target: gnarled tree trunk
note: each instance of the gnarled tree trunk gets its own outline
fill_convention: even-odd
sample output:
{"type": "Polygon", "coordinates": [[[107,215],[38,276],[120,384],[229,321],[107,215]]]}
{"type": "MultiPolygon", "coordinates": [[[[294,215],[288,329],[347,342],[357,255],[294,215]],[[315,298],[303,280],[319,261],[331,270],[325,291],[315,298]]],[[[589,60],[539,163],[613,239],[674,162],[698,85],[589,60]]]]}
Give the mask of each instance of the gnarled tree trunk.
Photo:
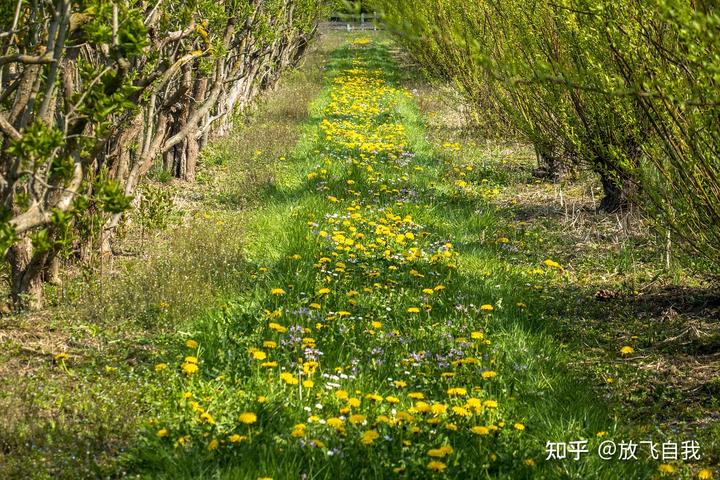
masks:
{"type": "Polygon", "coordinates": [[[14,308],[19,309],[37,310],[43,307],[42,286],[42,273],[48,254],[44,253],[34,254],[31,239],[24,237],[10,247],[7,253],[7,259],[11,268],[11,298],[14,308]]]}
{"type": "Polygon", "coordinates": [[[629,176],[620,172],[614,172],[610,173],[602,172],[600,174],[604,196],[601,200],[598,206],[598,211],[608,213],[614,213],[625,210],[629,208],[638,192],[638,186],[629,176]]]}

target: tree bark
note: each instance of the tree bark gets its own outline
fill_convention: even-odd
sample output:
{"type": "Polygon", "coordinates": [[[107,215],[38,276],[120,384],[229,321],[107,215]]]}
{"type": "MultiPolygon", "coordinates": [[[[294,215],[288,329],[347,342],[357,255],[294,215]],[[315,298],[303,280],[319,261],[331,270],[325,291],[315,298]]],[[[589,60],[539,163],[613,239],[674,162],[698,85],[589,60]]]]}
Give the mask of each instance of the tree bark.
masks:
{"type": "Polygon", "coordinates": [[[11,298],[13,305],[16,309],[38,310],[43,307],[42,282],[42,272],[48,253],[34,254],[31,239],[24,237],[9,248],[7,255],[7,259],[11,267],[11,298]]]}
{"type": "Polygon", "coordinates": [[[632,204],[632,198],[637,192],[637,185],[629,178],[621,173],[617,173],[612,174],[600,173],[604,196],[601,200],[598,207],[598,211],[608,213],[614,213],[625,210],[632,204]]]}
{"type": "MultiPolygon", "coordinates": [[[[189,132],[187,137],[186,148],[185,166],[183,179],[190,182],[195,181],[196,168],[200,152],[200,145],[197,137],[198,132],[198,128],[192,128],[189,132]]],[[[201,77],[196,81],[190,106],[190,111],[189,116],[192,117],[196,110],[199,103],[197,99],[204,99],[206,93],[208,82],[208,77],[201,77]]]]}
{"type": "Polygon", "coordinates": [[[45,278],[47,282],[53,285],[57,286],[62,284],[62,280],[60,274],[60,260],[57,255],[53,253],[49,257],[46,262],[45,274],[45,278]]]}

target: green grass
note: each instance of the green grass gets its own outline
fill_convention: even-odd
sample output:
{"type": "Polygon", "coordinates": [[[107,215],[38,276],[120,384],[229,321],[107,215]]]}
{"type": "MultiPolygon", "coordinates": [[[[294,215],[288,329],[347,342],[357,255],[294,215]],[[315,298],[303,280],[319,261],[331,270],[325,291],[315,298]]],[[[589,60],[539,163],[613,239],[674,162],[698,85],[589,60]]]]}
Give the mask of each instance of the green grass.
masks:
{"type": "MultiPolygon", "coordinates": [[[[545,462],[545,442],[589,439],[591,449],[599,444],[598,431],[617,441],[638,437],[600,401],[596,387],[567,367],[575,359],[552,336],[553,327],[543,322],[544,297],[565,281],[563,274],[541,265],[542,281],[528,272],[527,265],[502,255],[494,235],[503,216],[492,201],[494,186],[507,180],[504,175],[481,172],[481,177],[461,189],[446,158],[425,140],[424,120],[412,101],[399,90],[390,91],[380,103],[388,110],[370,119],[373,126],[388,121],[404,124],[412,159],[397,163],[390,152],[355,165],[359,152],[322,139],[319,126],[338,87],[331,83],[315,102],[302,139],[248,223],[247,259],[254,265],[253,286],[242,291],[221,310],[198,319],[191,336],[200,344],[164,359],[171,367],[158,373],[156,381],[168,389],[159,414],[148,428],[144,441],[128,454],[128,469],[156,478],[402,478],[650,478],[658,468],[641,456],[636,462],[603,461],[591,453],[581,461],[545,462]],[[417,237],[407,245],[388,245],[392,255],[352,253],[337,250],[316,232],[344,228],[332,225],[332,217],[360,204],[364,222],[385,222],[388,208],[401,218],[411,214],[413,221],[389,222],[396,233],[414,231],[417,237]],[[267,327],[272,320],[287,328],[300,325],[322,353],[312,387],[286,385],[279,377],[280,370],[298,375],[298,357],[309,360],[288,332],[278,334],[267,327]],[[483,408],[469,418],[451,413],[435,416],[421,412],[407,392],[422,391],[427,402],[441,402],[449,408],[465,404],[466,396],[448,397],[448,388],[465,387],[469,396],[498,401],[498,409],[483,408]],[[457,257],[403,260],[394,257],[412,246],[428,251],[450,242],[457,257]],[[361,412],[367,424],[345,425],[340,433],[316,420],[361,412]],[[428,450],[450,444],[455,451],[441,460],[447,469],[438,475],[430,471],[428,450]],[[177,371],[187,355],[199,358],[199,372],[188,376],[177,371]],[[362,402],[349,413],[334,393],[341,388],[362,402]],[[410,411],[416,420],[387,425],[377,416],[394,417],[392,411],[410,411]],[[345,263],[336,274],[320,267],[322,256],[345,263]],[[446,356],[479,358],[479,364],[450,366],[446,356]],[[469,432],[474,425],[492,425],[498,430],[483,438],[469,432]],[[368,446],[360,442],[363,432],[375,429],[381,436],[368,446]],[[255,413],[258,421],[247,426],[238,420],[242,411],[255,413]],[[447,288],[424,299],[421,290],[438,284],[447,288]],[[425,301],[433,307],[429,312],[407,313],[425,301]],[[468,340],[471,331],[482,332],[490,342],[468,340]],[[296,424],[306,424],[305,434],[292,436],[296,424]],[[278,348],[263,348],[264,339],[278,342],[278,348]],[[426,352],[414,364],[406,359],[417,352],[426,352]],[[279,363],[272,369],[258,365],[270,359],[279,363]],[[496,378],[483,379],[482,371],[497,371],[496,378]],[[378,394],[386,399],[376,404],[367,394],[378,394]],[[253,360],[253,348],[269,357],[253,360]],[[359,291],[355,304],[345,293],[359,291]],[[396,379],[409,384],[401,389],[392,384],[396,379]],[[363,167],[371,164],[376,172],[369,176],[363,167]],[[493,312],[481,311],[480,305],[493,305],[493,312]],[[284,295],[272,295],[273,288],[283,288],[284,295]],[[307,177],[322,170],[319,181],[307,177]],[[232,434],[248,438],[232,443],[232,434]],[[389,404],[387,397],[397,397],[398,404],[389,404]],[[348,311],[349,317],[338,317],[338,311],[348,311]],[[416,269],[424,278],[409,274],[416,269]]],[[[395,86],[401,77],[383,43],[341,48],[332,57],[327,79],[332,79],[354,65],[368,70],[381,69],[383,82],[395,86]]],[[[373,229],[359,219],[358,230],[371,237],[373,229]]]]}
{"type": "Polygon", "coordinates": [[[147,187],[162,194],[156,208],[163,211],[166,194],[172,196],[172,219],[142,218],[134,211],[113,244],[117,257],[100,265],[98,258],[62,269],[63,285],[47,288],[48,308],[40,313],[0,317],[0,446],[0,478],[60,478],[69,479],[122,477],[125,451],[137,443],[142,424],[157,411],[157,402],[168,393],[165,387],[154,382],[154,364],[183,343],[199,319],[219,309],[251,282],[244,250],[251,235],[246,226],[251,207],[262,200],[261,194],[273,180],[274,165],[294,147],[310,101],[322,87],[322,65],[327,51],[343,39],[331,34],[314,46],[301,67],[286,73],[277,89],[265,95],[227,137],[216,140],[204,152],[197,184],[162,184],[152,181],[147,187]],[[70,358],[56,362],[54,355],[65,352],[70,358]]]}
{"type": "MultiPolygon", "coordinates": [[[[717,465],[718,427],[700,427],[717,409],[717,382],[674,378],[660,367],[669,360],[713,358],[715,334],[704,335],[683,349],[669,340],[692,319],[701,332],[708,328],[690,308],[665,320],[651,283],[661,272],[658,253],[663,248],[646,232],[618,232],[616,219],[576,213],[557,203],[558,186],[531,181],[532,156],[523,145],[482,144],[446,125],[444,114],[453,107],[444,100],[433,103],[433,89],[399,65],[393,44],[376,34],[370,44],[339,43],[359,36],[332,35],[323,39],[306,66],[290,74],[281,88],[241,128],[207,148],[197,185],[173,190],[183,222],[160,231],[147,231],[140,259],[127,261],[120,275],[67,282],[45,319],[15,317],[3,325],[12,339],[3,343],[0,404],[7,412],[0,430],[0,478],[99,478],[123,476],[176,479],[474,478],[621,479],[693,477],[701,467],[717,465]],[[701,441],[702,462],[669,462],[677,472],[664,476],[643,449],[633,461],[601,461],[595,450],[601,441],[701,441]],[[358,149],[326,138],[320,124],[325,120],[368,120],[357,132],[366,136],[383,124],[403,125],[404,131],[387,150],[361,158],[358,149]],[[332,81],[357,66],[379,81],[359,109],[377,101],[379,112],[356,114],[330,103],[342,88],[332,81]],[[545,461],[545,442],[588,440],[590,452],[581,460],[545,461]],[[313,339],[320,363],[313,375],[298,375],[309,355],[295,337],[313,339]],[[350,231],[363,233],[350,250],[337,250],[332,230],[350,231]],[[481,407],[468,418],[451,411],[472,399],[497,401],[497,408],[481,407]],[[451,445],[441,473],[430,471],[428,450],[451,445]],[[425,402],[447,405],[446,414],[426,414],[409,392],[423,392],[425,402]],[[600,302],[594,295],[599,288],[621,293],[618,298],[600,302]],[[189,375],[180,370],[190,356],[197,357],[198,372],[189,375]],[[273,331],[270,322],[307,329],[301,333],[273,331]],[[343,433],[318,421],[344,417],[343,433]],[[353,407],[335,394],[340,389],[361,401],[353,407]],[[290,386],[279,377],[282,370],[301,380],[290,386]],[[709,392],[687,396],[688,386],[699,384],[709,392]],[[257,415],[254,424],[239,421],[243,411],[257,415]],[[380,435],[367,445],[360,440],[371,429],[380,435]],[[366,423],[350,424],[348,414],[363,414],[366,423]],[[473,426],[493,426],[488,435],[475,435],[473,426]],[[633,345],[635,354],[620,356],[622,345],[633,345]],[[409,232],[415,236],[398,244],[395,235],[409,232]],[[465,387],[465,394],[449,396],[448,388],[465,387]],[[426,252],[418,258],[407,258],[412,247],[426,252]],[[471,357],[478,361],[452,365],[450,360],[471,357]],[[53,360],[53,353],[70,352],[68,360],[53,360]],[[545,266],[545,259],[557,260],[563,269],[545,266]],[[297,424],[306,424],[302,435],[292,435],[297,424]],[[376,233],[378,224],[389,226],[388,233],[376,233]],[[267,359],[253,359],[254,351],[264,352],[267,359]],[[368,248],[379,237],[388,244],[368,248]],[[423,288],[446,287],[428,295],[423,288]],[[33,347],[31,334],[45,342],[33,347]],[[414,97],[403,86],[421,90],[414,97]]],[[[581,203],[589,183],[584,179],[563,185],[565,202],[581,203]]],[[[137,249],[137,231],[130,229],[124,244],[137,249]]],[[[670,274],[688,278],[679,268],[670,274]]]]}

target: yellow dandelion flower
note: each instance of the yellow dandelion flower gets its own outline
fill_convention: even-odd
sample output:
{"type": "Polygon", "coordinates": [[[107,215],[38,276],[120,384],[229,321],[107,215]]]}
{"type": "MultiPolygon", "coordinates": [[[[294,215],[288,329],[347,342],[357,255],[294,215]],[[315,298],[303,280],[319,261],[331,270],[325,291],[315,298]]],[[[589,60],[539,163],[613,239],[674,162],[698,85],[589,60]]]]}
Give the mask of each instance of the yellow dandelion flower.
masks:
{"type": "Polygon", "coordinates": [[[332,417],[328,419],[327,418],[326,423],[327,425],[338,430],[342,429],[344,425],[343,420],[337,417],[332,417]]]}
{"type": "Polygon", "coordinates": [[[453,413],[459,416],[468,417],[472,415],[466,408],[458,406],[453,406],[452,409],[453,413]]]}
{"type": "Polygon", "coordinates": [[[436,458],[442,458],[452,453],[453,452],[453,448],[449,445],[445,445],[439,448],[432,449],[427,452],[428,456],[430,456],[436,458]]]}
{"type": "Polygon", "coordinates": [[[494,308],[492,305],[488,304],[485,304],[480,307],[480,309],[481,311],[486,312],[490,312],[494,310],[494,308]]]}
{"type": "Polygon", "coordinates": [[[283,333],[287,332],[287,328],[277,323],[273,322],[269,323],[269,328],[279,333],[283,333]]]}
{"type": "Polygon", "coordinates": [[[427,468],[435,472],[443,472],[447,468],[446,464],[439,461],[437,461],[433,460],[427,464],[427,468]]]}
{"type": "Polygon", "coordinates": [[[256,422],[257,421],[257,417],[255,413],[251,412],[244,412],[240,414],[239,419],[240,422],[246,424],[252,424],[256,422]]]}
{"type": "Polygon", "coordinates": [[[380,435],[377,431],[373,430],[369,430],[369,431],[364,432],[361,439],[361,442],[366,445],[372,444],[374,441],[378,439],[380,435]]]}
{"type": "Polygon", "coordinates": [[[448,407],[444,404],[440,403],[434,403],[431,407],[431,412],[435,415],[440,415],[446,412],[448,407]]]}
{"type": "Polygon", "coordinates": [[[187,348],[194,349],[198,347],[198,342],[192,339],[188,339],[185,344],[187,348]]]}
{"type": "Polygon", "coordinates": [[[546,267],[561,270],[563,270],[563,268],[560,264],[555,261],[548,259],[546,259],[543,263],[546,267]]]}
{"type": "Polygon", "coordinates": [[[634,351],[633,347],[629,346],[625,345],[627,346],[623,346],[620,350],[620,353],[623,355],[629,355],[633,353],[634,351]]]}
{"type": "Polygon", "coordinates": [[[199,369],[198,365],[195,363],[186,362],[181,365],[181,370],[187,375],[191,375],[197,372],[199,369]]]}
{"type": "Polygon", "coordinates": [[[249,437],[242,435],[237,434],[233,434],[228,437],[228,441],[232,443],[238,443],[247,439],[249,437]]]}
{"type": "Polygon", "coordinates": [[[161,429],[160,429],[156,432],[156,436],[160,438],[164,438],[168,436],[169,433],[168,429],[164,428],[161,429]]]}
{"type": "Polygon", "coordinates": [[[450,396],[464,396],[468,393],[467,392],[466,388],[460,387],[456,387],[448,389],[447,394],[450,396]]]}
{"type": "Polygon", "coordinates": [[[300,382],[299,381],[295,376],[288,372],[282,372],[280,375],[281,380],[283,380],[286,384],[291,385],[296,385],[300,382]]]}
{"type": "Polygon", "coordinates": [[[410,413],[403,411],[399,411],[396,415],[397,420],[400,421],[404,422],[411,423],[415,421],[415,419],[410,413]]]}
{"type": "Polygon", "coordinates": [[[280,288],[272,288],[271,291],[271,295],[275,295],[277,296],[286,294],[286,292],[284,289],[280,288]]]}
{"type": "MultiPolygon", "coordinates": [[[[303,365],[303,369],[304,373],[309,374],[313,374],[317,369],[319,367],[319,363],[314,361],[310,361],[308,362],[304,362],[303,365]]],[[[306,344],[306,346],[314,346],[314,342],[311,342],[306,344]]]]}
{"type": "Polygon", "coordinates": [[[364,415],[358,414],[354,414],[349,417],[348,420],[351,424],[360,424],[364,422],[365,422],[366,418],[364,415]]]}
{"type": "Polygon", "coordinates": [[[490,433],[490,429],[484,426],[475,426],[471,428],[471,432],[477,435],[481,436],[485,436],[489,434],[490,433]]]}
{"type": "Polygon", "coordinates": [[[364,397],[367,399],[372,400],[378,403],[383,401],[384,399],[384,397],[375,393],[371,393],[373,394],[368,394],[364,397]]]}
{"type": "Polygon", "coordinates": [[[159,372],[166,369],[167,368],[167,364],[165,363],[159,363],[155,365],[155,371],[158,372],[159,372]]]}
{"type": "Polygon", "coordinates": [[[486,371],[482,372],[482,377],[485,379],[489,379],[494,377],[498,374],[494,371],[486,371]]]}
{"type": "Polygon", "coordinates": [[[707,469],[701,469],[698,473],[697,477],[701,480],[711,480],[713,477],[713,473],[711,470],[707,469]]]}

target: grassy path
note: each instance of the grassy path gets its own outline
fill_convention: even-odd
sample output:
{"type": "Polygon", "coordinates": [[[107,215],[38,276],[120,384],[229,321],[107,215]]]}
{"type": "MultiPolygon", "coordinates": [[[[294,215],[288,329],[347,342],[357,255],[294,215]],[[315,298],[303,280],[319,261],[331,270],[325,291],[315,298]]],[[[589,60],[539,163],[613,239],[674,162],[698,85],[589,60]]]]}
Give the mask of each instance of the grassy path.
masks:
{"type": "MultiPolygon", "coordinates": [[[[328,67],[328,86],[317,100],[302,139],[249,226],[254,236],[246,254],[255,267],[253,288],[238,294],[226,307],[197,321],[192,337],[175,358],[164,359],[154,380],[163,405],[141,444],[129,454],[129,468],[159,478],[537,478],[649,478],[656,469],[643,461],[601,461],[594,450],[603,439],[624,440],[622,431],[589,386],[581,383],[564,367],[572,360],[545,332],[535,288],[521,272],[478,239],[499,220],[490,201],[494,186],[477,175],[449,166],[428,142],[411,93],[401,87],[401,74],[384,44],[358,37],[335,53],[328,67]],[[589,453],[579,461],[545,461],[545,442],[588,440],[589,453]]],[[[549,279],[563,274],[561,266],[550,262],[538,266],[549,279]]]]}

